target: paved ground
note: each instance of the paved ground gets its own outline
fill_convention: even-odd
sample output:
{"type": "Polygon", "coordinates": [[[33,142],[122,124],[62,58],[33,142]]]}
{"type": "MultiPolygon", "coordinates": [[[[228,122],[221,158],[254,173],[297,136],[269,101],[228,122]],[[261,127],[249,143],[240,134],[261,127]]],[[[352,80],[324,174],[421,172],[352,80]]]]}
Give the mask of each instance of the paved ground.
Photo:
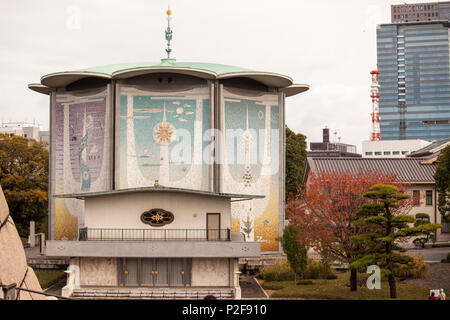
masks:
{"type": "Polygon", "coordinates": [[[411,249],[407,251],[408,254],[415,255],[421,255],[424,257],[424,261],[429,263],[430,262],[439,262],[447,256],[450,252],[450,247],[446,247],[444,248],[440,248],[418,249],[411,249]]]}
{"type": "Polygon", "coordinates": [[[35,246],[37,247],[32,247],[24,248],[25,252],[27,258],[39,258],[44,257],[40,254],[40,250],[39,246],[35,246]]]}
{"type": "Polygon", "coordinates": [[[448,296],[450,292],[450,263],[434,263],[430,264],[428,273],[426,279],[416,279],[406,280],[405,282],[420,286],[429,289],[438,289],[443,288],[448,296]]]}
{"type": "Polygon", "coordinates": [[[245,275],[240,275],[239,283],[241,288],[241,294],[242,298],[246,299],[259,298],[267,298],[261,288],[258,284],[253,276],[245,275]]]}
{"type": "Polygon", "coordinates": [[[43,290],[47,293],[59,295],[61,295],[61,290],[66,284],[66,279],[62,279],[62,280],[54,284],[45,290],[43,290]]]}

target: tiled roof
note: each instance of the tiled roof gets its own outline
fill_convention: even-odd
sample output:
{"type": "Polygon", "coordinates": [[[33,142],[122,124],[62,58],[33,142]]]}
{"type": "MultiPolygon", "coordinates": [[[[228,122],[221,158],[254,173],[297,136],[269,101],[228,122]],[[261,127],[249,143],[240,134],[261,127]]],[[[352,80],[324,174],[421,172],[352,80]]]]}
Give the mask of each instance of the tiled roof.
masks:
{"type": "Polygon", "coordinates": [[[437,141],[436,141],[425,147],[420,149],[413,152],[408,155],[410,157],[420,157],[424,156],[431,155],[437,152],[440,152],[441,149],[450,144],[450,138],[449,138],[441,140],[437,141]]]}
{"type": "Polygon", "coordinates": [[[378,172],[382,174],[394,174],[401,182],[434,182],[434,175],[437,167],[437,163],[429,164],[421,164],[425,159],[417,158],[333,158],[321,158],[307,157],[307,170],[305,170],[306,175],[309,170],[315,173],[322,172],[348,172],[354,174],[361,172],[368,171],[378,172]]]}

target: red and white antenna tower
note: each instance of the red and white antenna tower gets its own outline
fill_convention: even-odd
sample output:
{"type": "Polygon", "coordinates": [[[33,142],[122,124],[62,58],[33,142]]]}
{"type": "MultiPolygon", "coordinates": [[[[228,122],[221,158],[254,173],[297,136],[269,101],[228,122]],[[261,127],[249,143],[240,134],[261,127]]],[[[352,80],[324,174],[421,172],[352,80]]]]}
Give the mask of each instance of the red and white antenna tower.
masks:
{"type": "Polygon", "coordinates": [[[372,100],[372,128],[370,138],[371,141],[381,141],[380,130],[379,107],[379,100],[380,96],[379,91],[380,86],[378,80],[378,75],[381,73],[377,70],[374,70],[369,73],[372,75],[371,94],[370,96],[372,100]]]}

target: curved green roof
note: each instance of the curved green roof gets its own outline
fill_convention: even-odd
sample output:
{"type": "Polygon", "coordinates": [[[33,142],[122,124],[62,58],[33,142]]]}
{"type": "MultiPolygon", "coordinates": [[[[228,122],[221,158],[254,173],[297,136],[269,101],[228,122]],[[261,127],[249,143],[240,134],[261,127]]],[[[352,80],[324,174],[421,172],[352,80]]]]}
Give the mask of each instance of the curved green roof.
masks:
{"type": "Polygon", "coordinates": [[[127,63],[113,64],[88,68],[77,70],[74,72],[89,72],[102,73],[112,75],[117,72],[126,70],[131,69],[141,68],[156,67],[177,67],[203,70],[212,72],[219,76],[229,73],[244,72],[260,72],[236,66],[233,66],[220,64],[197,62],[178,62],[174,61],[166,62],[164,60],[161,62],[133,62],[127,63]]]}
{"type": "Polygon", "coordinates": [[[29,88],[38,92],[45,93],[59,87],[64,87],[76,81],[89,77],[93,77],[109,79],[124,79],[145,74],[161,72],[169,72],[190,75],[205,79],[222,79],[238,77],[242,77],[255,80],[269,87],[278,88],[285,92],[287,96],[299,93],[309,89],[309,85],[294,85],[291,78],[282,74],[252,70],[240,67],[220,64],[197,62],[178,62],[173,59],[162,59],[161,62],[140,62],[113,64],[75,70],[52,73],[42,76],[40,84],[30,84],[29,88]]]}

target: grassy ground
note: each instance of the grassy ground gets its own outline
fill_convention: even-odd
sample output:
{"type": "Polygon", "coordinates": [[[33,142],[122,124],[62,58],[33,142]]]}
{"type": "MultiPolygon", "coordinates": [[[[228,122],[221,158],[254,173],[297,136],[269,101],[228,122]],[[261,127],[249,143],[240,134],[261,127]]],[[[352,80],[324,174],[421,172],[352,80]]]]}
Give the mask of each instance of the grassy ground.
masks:
{"type": "MultiPolygon", "coordinates": [[[[366,288],[358,287],[357,292],[351,292],[349,287],[345,286],[349,281],[350,273],[338,274],[338,279],[332,280],[313,280],[313,285],[294,285],[293,281],[279,281],[265,282],[259,280],[263,287],[271,298],[293,298],[316,299],[351,300],[370,300],[389,299],[389,286],[386,280],[382,280],[381,289],[370,290],[366,288]]],[[[405,284],[397,282],[397,299],[406,300],[428,300],[429,290],[410,284],[405,284]]],[[[358,275],[358,279],[362,279],[365,275],[358,275]]]]}
{"type": "Polygon", "coordinates": [[[44,290],[48,288],[52,285],[58,282],[66,277],[66,274],[62,271],[35,271],[35,273],[42,288],[44,290]]]}

